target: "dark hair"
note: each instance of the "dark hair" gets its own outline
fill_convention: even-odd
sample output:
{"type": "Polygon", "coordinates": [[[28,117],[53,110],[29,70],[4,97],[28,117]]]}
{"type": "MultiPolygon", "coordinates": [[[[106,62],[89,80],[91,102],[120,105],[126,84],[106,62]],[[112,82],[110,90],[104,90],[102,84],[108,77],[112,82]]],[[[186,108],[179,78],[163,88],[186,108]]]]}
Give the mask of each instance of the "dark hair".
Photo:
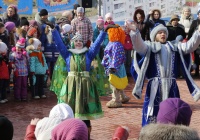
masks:
{"type": "Polygon", "coordinates": [[[82,7],[78,4],[74,4],[74,8],[72,9],[77,10],[78,7],[82,7]]]}

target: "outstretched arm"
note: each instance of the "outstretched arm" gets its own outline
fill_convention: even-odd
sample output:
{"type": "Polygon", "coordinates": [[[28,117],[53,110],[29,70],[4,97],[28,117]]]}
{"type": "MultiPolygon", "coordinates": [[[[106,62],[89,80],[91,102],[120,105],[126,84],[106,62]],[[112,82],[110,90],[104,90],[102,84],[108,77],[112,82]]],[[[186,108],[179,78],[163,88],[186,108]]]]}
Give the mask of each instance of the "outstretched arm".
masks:
{"type": "Polygon", "coordinates": [[[127,28],[131,30],[130,37],[131,35],[131,40],[133,45],[133,49],[137,51],[139,54],[144,55],[145,55],[148,48],[148,46],[146,45],[141,37],[141,35],[139,31],[136,27],[136,25],[126,22],[126,24],[127,28]]]}
{"type": "Polygon", "coordinates": [[[192,52],[195,51],[200,44],[200,26],[199,24],[198,30],[196,30],[192,36],[187,42],[179,44],[181,43],[178,44],[181,45],[181,48],[184,54],[187,54],[192,52]]]}

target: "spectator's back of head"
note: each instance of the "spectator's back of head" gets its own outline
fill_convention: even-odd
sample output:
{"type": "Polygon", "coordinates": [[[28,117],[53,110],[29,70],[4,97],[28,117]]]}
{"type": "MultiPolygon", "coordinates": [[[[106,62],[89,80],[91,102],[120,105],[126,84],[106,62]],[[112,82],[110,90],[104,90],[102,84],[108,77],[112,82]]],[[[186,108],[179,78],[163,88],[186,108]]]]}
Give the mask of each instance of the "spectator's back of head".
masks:
{"type": "Polygon", "coordinates": [[[60,119],[62,121],[63,121],[70,118],[74,118],[73,110],[72,109],[68,104],[64,103],[60,103],[60,104],[55,105],[50,112],[49,117],[53,118],[57,118],[56,117],[60,119]]]}
{"type": "Polygon", "coordinates": [[[88,130],[86,125],[82,120],[78,119],[70,118],[72,119],[68,119],[64,121],[58,125],[52,130],[51,135],[52,140],[88,140],[88,130]]]}
{"type": "Polygon", "coordinates": [[[12,140],[13,136],[14,129],[13,128],[12,122],[5,117],[4,116],[0,116],[0,139],[3,140],[12,140]]]}
{"type": "Polygon", "coordinates": [[[176,124],[180,124],[184,125],[189,126],[191,118],[192,112],[191,108],[190,107],[187,103],[183,101],[179,98],[168,98],[160,103],[159,107],[159,111],[157,117],[157,122],[161,123],[165,123],[165,124],[169,123],[176,124]]]}
{"type": "Polygon", "coordinates": [[[199,136],[198,135],[197,131],[194,130],[186,126],[180,125],[162,124],[149,124],[147,125],[141,129],[139,136],[139,140],[200,140],[199,136]]]}

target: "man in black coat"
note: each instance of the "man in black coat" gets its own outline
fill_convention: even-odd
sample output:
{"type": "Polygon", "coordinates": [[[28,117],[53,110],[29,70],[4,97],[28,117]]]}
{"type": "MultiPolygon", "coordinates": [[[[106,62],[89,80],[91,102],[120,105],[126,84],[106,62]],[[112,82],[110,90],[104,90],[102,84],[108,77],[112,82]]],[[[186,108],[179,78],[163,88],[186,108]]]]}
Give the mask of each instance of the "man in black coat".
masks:
{"type": "Polygon", "coordinates": [[[178,23],[179,19],[178,15],[172,15],[170,21],[167,25],[168,33],[169,33],[167,41],[171,41],[175,40],[177,36],[181,35],[183,38],[183,39],[186,38],[186,34],[184,30],[184,26],[183,25],[178,23]]]}

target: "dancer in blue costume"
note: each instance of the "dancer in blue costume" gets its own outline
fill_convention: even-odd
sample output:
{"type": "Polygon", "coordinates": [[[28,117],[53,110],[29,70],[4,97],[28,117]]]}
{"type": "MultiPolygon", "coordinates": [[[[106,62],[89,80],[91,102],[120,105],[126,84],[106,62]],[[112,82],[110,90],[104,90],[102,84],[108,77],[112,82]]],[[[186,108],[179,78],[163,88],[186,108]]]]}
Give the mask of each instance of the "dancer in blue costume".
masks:
{"type": "Polygon", "coordinates": [[[179,90],[176,81],[178,74],[178,67],[181,67],[184,74],[184,77],[188,86],[190,93],[195,101],[198,101],[200,97],[200,90],[198,86],[194,82],[190,74],[191,60],[190,53],[194,51],[200,44],[200,27],[194,33],[190,40],[184,43],[180,42],[181,38],[177,37],[176,41],[166,41],[168,36],[168,31],[166,27],[161,24],[158,25],[151,31],[150,36],[152,42],[148,41],[143,41],[139,32],[135,25],[131,25],[130,23],[127,23],[127,27],[132,30],[130,34],[134,48],[136,51],[134,54],[134,64],[135,72],[133,76],[137,78],[135,86],[132,93],[137,99],[141,99],[142,89],[145,77],[148,79],[148,82],[146,90],[146,94],[144,100],[142,120],[142,125],[144,126],[149,123],[156,122],[156,118],[159,108],[160,102],[168,98],[173,98],[177,97],[180,98],[179,90]],[[140,60],[137,60],[137,55],[144,57],[140,60]]]}

